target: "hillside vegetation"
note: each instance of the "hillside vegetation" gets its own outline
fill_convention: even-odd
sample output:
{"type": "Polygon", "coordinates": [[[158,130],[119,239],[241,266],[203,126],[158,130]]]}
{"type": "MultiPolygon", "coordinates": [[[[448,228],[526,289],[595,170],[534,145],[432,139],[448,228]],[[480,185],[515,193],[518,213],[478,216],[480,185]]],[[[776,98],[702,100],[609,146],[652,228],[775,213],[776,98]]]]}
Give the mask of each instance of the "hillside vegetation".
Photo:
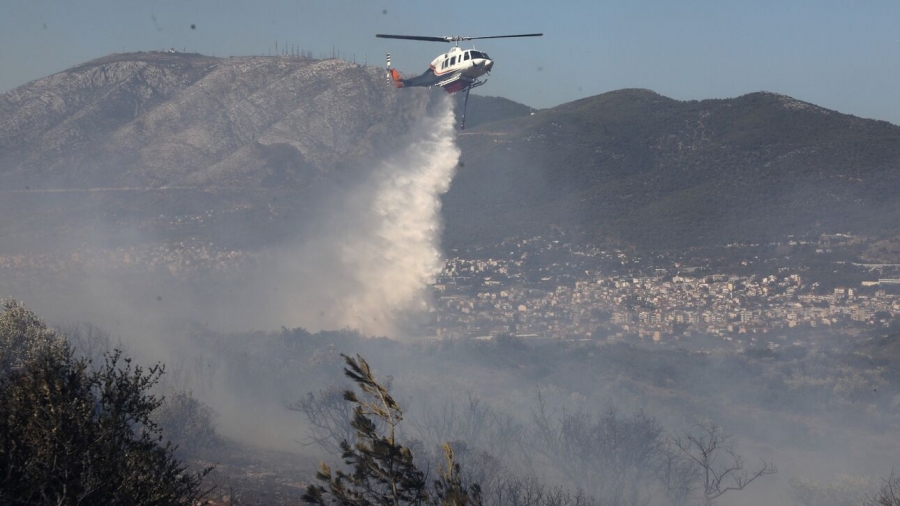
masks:
{"type": "Polygon", "coordinates": [[[593,237],[610,236],[639,246],[659,249],[723,242],[755,242],[786,235],[842,231],[861,234],[896,235],[900,203],[894,196],[900,192],[900,127],[837,113],[781,95],[758,92],[733,99],[679,102],[646,90],[621,90],[569,103],[525,117],[480,126],[460,135],[464,166],[445,199],[450,243],[479,240],[512,232],[530,235],[551,226],[581,229],[593,237]]]}

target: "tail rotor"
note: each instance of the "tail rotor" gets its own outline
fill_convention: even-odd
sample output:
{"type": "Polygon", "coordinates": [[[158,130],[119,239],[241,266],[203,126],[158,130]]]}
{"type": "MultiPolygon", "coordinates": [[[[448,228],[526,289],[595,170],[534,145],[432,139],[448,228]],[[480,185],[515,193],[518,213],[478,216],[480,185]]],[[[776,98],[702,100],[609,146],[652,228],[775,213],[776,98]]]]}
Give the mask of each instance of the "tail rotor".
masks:
{"type": "Polygon", "coordinates": [[[391,68],[391,60],[390,53],[387,53],[386,58],[386,65],[387,69],[386,76],[386,81],[388,85],[393,87],[400,88],[404,87],[404,83],[400,74],[396,69],[391,68]]]}

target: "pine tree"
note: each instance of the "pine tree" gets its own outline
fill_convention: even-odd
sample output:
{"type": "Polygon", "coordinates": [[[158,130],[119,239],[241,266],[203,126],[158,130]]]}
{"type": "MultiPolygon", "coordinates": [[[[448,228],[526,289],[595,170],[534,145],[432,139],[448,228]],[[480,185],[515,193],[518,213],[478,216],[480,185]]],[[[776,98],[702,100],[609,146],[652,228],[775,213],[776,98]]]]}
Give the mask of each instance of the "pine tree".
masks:
{"type": "Polygon", "coordinates": [[[345,374],[356,383],[361,391],[362,397],[349,390],[344,393],[344,398],[355,405],[351,425],[357,434],[357,443],[352,446],[345,440],[341,443],[342,457],[350,472],[338,470],[334,472],[323,462],[316,478],[326,485],[310,485],[303,499],[309,502],[319,504],[334,503],[344,505],[386,505],[397,506],[411,504],[422,504],[427,497],[427,482],[424,474],[414,465],[412,452],[396,440],[396,429],[402,418],[402,410],[387,390],[376,381],[367,362],[361,357],[353,358],[343,354],[347,366],[345,374]],[[385,434],[381,434],[373,417],[383,422],[385,434]],[[332,501],[325,500],[330,494],[332,501]]]}
{"type": "Polygon", "coordinates": [[[482,506],[481,489],[478,484],[473,484],[469,487],[465,486],[461,477],[460,466],[454,459],[453,450],[449,443],[444,443],[443,448],[445,459],[445,464],[441,466],[439,479],[434,484],[435,503],[444,506],[482,506]]]}
{"type": "Polygon", "coordinates": [[[416,467],[412,452],[397,440],[397,430],[403,416],[402,409],[384,386],[377,382],[367,362],[360,356],[353,358],[342,354],[346,364],[345,373],[359,387],[360,395],[349,390],[344,392],[344,399],[355,404],[351,426],[356,432],[356,443],[352,445],[344,439],[341,444],[342,457],[347,470],[333,470],[323,462],[316,477],[320,484],[309,485],[303,500],[315,504],[331,504],[343,506],[404,506],[408,505],[481,506],[480,488],[476,485],[467,488],[462,482],[459,465],[454,462],[452,450],[448,444],[444,446],[446,463],[438,478],[430,488],[425,473],[416,467]]]}

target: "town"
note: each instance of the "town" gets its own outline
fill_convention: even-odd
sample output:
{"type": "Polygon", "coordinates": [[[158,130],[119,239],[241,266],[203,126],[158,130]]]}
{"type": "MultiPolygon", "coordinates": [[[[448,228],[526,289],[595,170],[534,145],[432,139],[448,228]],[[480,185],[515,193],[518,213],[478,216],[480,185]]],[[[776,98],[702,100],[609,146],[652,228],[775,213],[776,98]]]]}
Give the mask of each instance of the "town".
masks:
{"type": "MultiPolygon", "coordinates": [[[[504,335],[523,339],[617,341],[705,350],[716,347],[773,349],[821,336],[845,338],[878,332],[900,333],[900,264],[864,263],[858,254],[860,239],[827,236],[806,240],[788,238],[768,245],[730,245],[678,253],[645,254],[627,248],[586,245],[559,234],[547,237],[513,238],[491,246],[449,251],[442,271],[430,286],[429,317],[416,333],[424,337],[448,339],[491,339],[504,335]]],[[[114,249],[82,248],[75,252],[0,256],[0,284],[15,292],[19,286],[51,286],[84,279],[101,270],[139,285],[147,274],[160,282],[168,280],[187,284],[226,279],[244,279],[254,268],[271,260],[265,253],[221,249],[210,243],[183,242],[114,249]]]]}
{"type": "MultiPolygon", "coordinates": [[[[772,266],[769,272],[761,259],[755,269],[748,269],[747,260],[739,263],[741,270],[756,272],[729,273],[727,265],[686,266],[684,259],[661,255],[649,259],[617,249],[579,248],[555,240],[536,238],[505,243],[506,258],[473,258],[468,255],[448,258],[441,276],[434,285],[434,317],[427,332],[442,338],[489,338],[507,334],[521,338],[629,340],[683,346],[694,337],[714,338],[726,345],[775,348],[792,342],[787,338],[807,331],[852,333],[897,325],[900,309],[900,280],[887,276],[899,267],[891,264],[867,265],[835,261],[836,266],[862,273],[862,281],[826,289],[824,280],[812,279],[810,271],[801,264],[793,266],[772,266]],[[557,260],[529,262],[539,255],[557,260]]],[[[812,250],[820,255],[831,253],[829,248],[816,247],[812,250]]]]}

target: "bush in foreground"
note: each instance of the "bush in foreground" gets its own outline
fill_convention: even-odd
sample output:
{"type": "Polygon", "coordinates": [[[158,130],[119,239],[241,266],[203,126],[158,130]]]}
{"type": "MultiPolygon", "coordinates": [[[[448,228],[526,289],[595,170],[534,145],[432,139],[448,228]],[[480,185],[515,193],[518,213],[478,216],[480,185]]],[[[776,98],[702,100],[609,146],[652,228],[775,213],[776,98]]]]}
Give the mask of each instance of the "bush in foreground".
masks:
{"type": "Polygon", "coordinates": [[[360,357],[344,356],[346,364],[345,374],[357,384],[361,394],[346,390],[343,398],[354,405],[351,426],[356,431],[356,441],[353,445],[345,439],[340,445],[346,470],[337,469],[333,472],[329,466],[323,463],[316,477],[320,483],[308,485],[304,500],[312,504],[343,506],[369,505],[374,506],[482,506],[481,490],[478,484],[465,485],[460,475],[460,467],[454,460],[453,450],[449,444],[444,444],[445,464],[439,469],[438,478],[429,486],[425,473],[416,466],[411,450],[399,442],[397,429],[403,417],[402,409],[387,389],[376,380],[368,364],[360,357]]]}
{"type": "Polygon", "coordinates": [[[32,312],[16,301],[4,301],[0,322],[0,443],[0,504],[17,504],[191,505],[203,497],[202,480],[209,470],[191,474],[174,456],[172,444],[163,442],[161,431],[150,415],[161,405],[161,400],[148,393],[163,373],[163,366],[157,365],[145,370],[117,351],[104,355],[104,363],[94,369],[88,360],[76,358],[70,345],[32,312]]]}

